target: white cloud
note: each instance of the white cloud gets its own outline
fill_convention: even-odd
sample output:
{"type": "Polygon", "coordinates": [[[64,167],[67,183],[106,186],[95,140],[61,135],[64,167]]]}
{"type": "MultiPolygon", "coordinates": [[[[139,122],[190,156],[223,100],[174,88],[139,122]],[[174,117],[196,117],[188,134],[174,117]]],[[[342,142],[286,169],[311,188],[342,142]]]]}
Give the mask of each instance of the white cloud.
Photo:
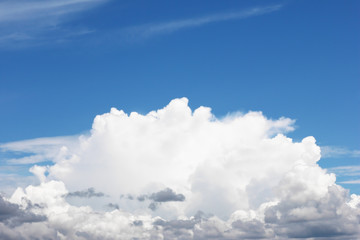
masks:
{"type": "Polygon", "coordinates": [[[283,5],[275,5],[271,6],[252,8],[247,10],[222,14],[217,14],[209,15],[201,17],[184,19],[172,21],[145,25],[132,27],[127,29],[129,34],[134,36],[141,37],[149,37],[153,35],[174,32],[186,28],[198,27],[209,23],[226,21],[240,19],[264,14],[276,11],[281,9],[283,5]]]}
{"type": "MultiPolygon", "coordinates": [[[[17,189],[8,201],[34,214],[47,217],[45,221],[32,224],[44,230],[33,238],[43,235],[50,238],[85,239],[234,239],[260,238],[275,239],[298,238],[359,239],[360,196],[354,195],[348,196],[348,191],[337,185],[335,175],[319,167],[320,151],[313,137],[306,137],[300,142],[294,142],[283,134],[293,129],[293,120],[286,118],[275,120],[267,119],[261,112],[250,112],[246,114],[238,114],[219,119],[212,115],[209,108],[201,107],[192,112],[186,98],[172,100],[165,108],[142,115],[134,112],[129,115],[114,108],[110,112],[96,117],[90,135],[77,138],[77,144],[63,145],[59,154],[54,157],[55,165],[33,167],[32,171],[41,179],[40,185],[17,189]],[[98,192],[104,193],[105,197],[74,199],[64,197],[70,192],[78,192],[94,188],[98,192]],[[147,207],[160,195],[162,201],[152,210],[147,207]],[[140,201],[138,196],[148,196],[140,201]]],[[[14,228],[4,223],[0,228],[10,236],[28,231],[32,223],[27,223],[14,228]]],[[[20,149],[26,148],[18,143],[20,149]]]]}

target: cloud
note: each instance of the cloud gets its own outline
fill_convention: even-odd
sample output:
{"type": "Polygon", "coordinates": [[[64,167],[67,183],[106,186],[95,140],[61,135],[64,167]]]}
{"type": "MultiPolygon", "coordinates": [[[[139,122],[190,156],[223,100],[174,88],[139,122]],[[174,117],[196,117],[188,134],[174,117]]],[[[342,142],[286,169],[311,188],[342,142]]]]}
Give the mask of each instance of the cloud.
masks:
{"type": "Polygon", "coordinates": [[[167,188],[163,190],[152,194],[149,197],[149,199],[153,200],[155,202],[166,202],[175,201],[179,201],[181,202],[185,200],[185,196],[182,194],[176,194],[172,189],[168,188],[167,188]]]}
{"type": "Polygon", "coordinates": [[[118,204],[108,203],[106,206],[113,209],[119,209],[119,205],[118,204]]]}
{"type": "Polygon", "coordinates": [[[133,220],[133,225],[136,226],[143,226],[143,222],[140,220],[135,220],[134,222],[133,220]]]}
{"type": "MultiPolygon", "coordinates": [[[[173,190],[169,188],[166,188],[162,190],[148,195],[147,194],[143,194],[136,197],[136,199],[140,202],[144,202],[145,200],[149,200],[153,201],[149,204],[148,208],[154,211],[158,208],[159,204],[167,202],[181,202],[185,201],[185,196],[182,194],[176,194],[173,190]]],[[[131,194],[126,197],[131,200],[133,200],[134,199],[131,194]]]]}
{"type": "Polygon", "coordinates": [[[46,1],[36,0],[17,0],[15,1],[6,1],[0,2],[0,25],[1,29],[0,34],[0,44],[3,47],[10,47],[19,46],[25,44],[38,45],[50,41],[61,42],[76,36],[90,33],[94,31],[84,28],[78,28],[66,29],[62,27],[63,23],[74,17],[75,12],[76,14],[96,6],[107,1],[108,0],[50,0],[46,1]]]}
{"type": "Polygon", "coordinates": [[[7,153],[12,153],[13,157],[3,159],[9,164],[28,164],[39,163],[47,161],[57,161],[56,156],[61,156],[61,152],[66,151],[67,146],[72,146],[77,140],[77,136],[69,136],[67,137],[39,138],[8,143],[0,144],[0,152],[7,153]],[[26,155],[19,158],[18,155],[26,155]]]}
{"type": "Polygon", "coordinates": [[[144,201],[145,199],[149,199],[153,201],[149,204],[148,208],[154,211],[158,208],[159,204],[166,202],[180,202],[185,201],[185,196],[182,194],[176,194],[172,189],[168,188],[165,189],[155,193],[153,193],[150,195],[142,195],[137,198],[138,201],[144,201]]]}
{"type": "Polygon", "coordinates": [[[28,1],[22,0],[18,0],[16,1],[4,1],[0,3],[0,23],[7,22],[16,22],[20,21],[37,19],[42,18],[58,18],[63,16],[72,12],[80,11],[94,5],[105,1],[103,0],[48,0],[50,1],[32,0],[28,1]]]}
{"type": "Polygon", "coordinates": [[[39,236],[45,239],[54,239],[55,231],[49,227],[46,216],[41,214],[34,213],[42,209],[42,207],[38,205],[33,205],[31,202],[24,199],[23,204],[20,205],[10,202],[2,196],[0,194],[0,239],[35,239],[39,236]]]}
{"type": "Polygon", "coordinates": [[[241,19],[265,14],[280,10],[283,6],[281,4],[261,7],[255,7],[240,11],[235,11],[224,13],[207,15],[203,16],[157,23],[151,23],[119,29],[115,29],[105,32],[100,29],[92,29],[85,26],[79,27],[64,27],[65,23],[71,21],[82,12],[95,7],[110,0],[50,0],[46,1],[36,0],[18,0],[16,1],[6,1],[0,3],[0,27],[2,27],[0,33],[0,47],[7,49],[34,46],[39,46],[51,43],[61,44],[77,40],[83,40],[83,35],[89,40],[89,35],[97,39],[96,42],[100,39],[104,40],[110,38],[117,39],[117,42],[123,42],[127,40],[142,39],[161,34],[169,33],[188,28],[199,27],[210,23],[227,21],[241,19]]]}
{"type": "Polygon", "coordinates": [[[337,175],[346,176],[360,176],[360,165],[351,165],[349,166],[342,166],[330,168],[328,170],[337,174],[337,175]]]}
{"type": "MultiPolygon", "coordinates": [[[[329,239],[356,239],[360,237],[360,196],[353,194],[336,184],[336,176],[318,165],[321,155],[320,147],[316,145],[315,137],[308,136],[296,143],[284,134],[293,130],[294,121],[288,118],[268,119],[260,112],[238,113],[217,119],[206,106],[194,110],[190,109],[186,98],[172,100],[166,107],[143,115],[135,112],[128,114],[113,107],[109,113],[96,116],[89,136],[78,137],[68,145],[58,145],[61,150],[54,157],[53,163],[46,166],[33,166],[32,171],[40,180],[40,184],[17,189],[8,200],[12,204],[16,204],[22,209],[26,209],[28,202],[43,207],[28,209],[33,213],[47,218],[36,227],[43,230],[31,234],[34,239],[47,237],[51,239],[217,239],[286,239],[290,238],[329,239]],[[83,200],[75,207],[65,196],[77,189],[89,189],[78,193],[87,197],[91,188],[107,193],[107,198],[90,198],[85,206],[83,200]],[[99,205],[102,210],[96,209],[99,205]]],[[[24,222],[21,228],[6,226],[6,231],[17,236],[28,232],[24,222]]]]}
{"type": "MultiPolygon", "coordinates": [[[[147,200],[145,199],[149,199],[155,202],[164,202],[181,201],[179,202],[185,201],[185,196],[182,194],[176,194],[173,190],[169,188],[166,188],[160,191],[150,194],[145,194],[139,195],[136,199],[141,202],[147,200]]],[[[128,199],[132,200],[133,198],[133,196],[129,194],[127,197],[128,199]]]]}
{"type": "MultiPolygon", "coordinates": [[[[358,216],[359,212],[359,206],[353,209],[351,201],[347,202],[347,191],[335,184],[329,185],[325,183],[334,181],[334,176],[330,175],[323,175],[318,173],[325,171],[318,167],[316,168],[310,168],[307,166],[299,166],[294,173],[289,173],[280,184],[280,193],[281,199],[276,205],[269,207],[265,210],[265,223],[270,224],[274,230],[274,233],[278,236],[294,238],[308,238],[321,237],[325,238],[336,237],[340,238],[358,234],[359,232],[356,225],[359,225],[359,219],[352,222],[352,218],[358,216]],[[303,174],[295,174],[300,172],[303,174]],[[313,183],[313,186],[308,186],[313,183]]],[[[359,196],[353,195],[353,202],[359,202],[359,196]]]]}
{"type": "Polygon", "coordinates": [[[137,200],[142,202],[146,200],[147,199],[147,195],[141,195],[137,197],[137,200]]]}
{"type": "Polygon", "coordinates": [[[46,220],[46,216],[37,215],[31,212],[26,209],[21,209],[19,205],[11,203],[6,200],[1,196],[0,197],[0,222],[1,222],[8,226],[13,227],[18,226],[24,223],[28,223],[45,221],[46,220]]]}
{"type": "Polygon", "coordinates": [[[360,150],[350,150],[346,148],[333,146],[323,146],[321,147],[322,157],[325,158],[339,158],[344,157],[349,158],[356,158],[360,157],[360,150]]]}
{"type": "Polygon", "coordinates": [[[358,180],[354,180],[342,181],[339,183],[346,184],[360,184],[360,179],[356,179],[358,180]]]}
{"type": "Polygon", "coordinates": [[[101,197],[105,196],[105,194],[101,192],[95,192],[95,189],[93,188],[88,188],[87,190],[71,192],[66,195],[66,197],[73,197],[88,198],[97,197],[101,197]]]}
{"type": "Polygon", "coordinates": [[[280,10],[282,7],[282,5],[272,5],[274,6],[261,7],[253,8],[241,11],[233,12],[222,14],[217,14],[209,15],[201,17],[184,19],[166,22],[161,23],[149,24],[138,26],[131,27],[127,29],[127,33],[131,36],[136,37],[140,37],[144,38],[159,34],[169,33],[187,28],[199,27],[203,25],[218,22],[240,19],[261,15],[272,12],[280,10]]]}
{"type": "MultiPolygon", "coordinates": [[[[346,178],[353,177],[360,177],[360,166],[358,165],[352,165],[350,166],[342,166],[330,168],[328,170],[329,172],[333,172],[334,173],[338,176],[343,177],[348,177],[346,178]]],[[[360,184],[360,179],[355,179],[350,180],[342,181],[339,183],[346,184],[360,184]]]]}

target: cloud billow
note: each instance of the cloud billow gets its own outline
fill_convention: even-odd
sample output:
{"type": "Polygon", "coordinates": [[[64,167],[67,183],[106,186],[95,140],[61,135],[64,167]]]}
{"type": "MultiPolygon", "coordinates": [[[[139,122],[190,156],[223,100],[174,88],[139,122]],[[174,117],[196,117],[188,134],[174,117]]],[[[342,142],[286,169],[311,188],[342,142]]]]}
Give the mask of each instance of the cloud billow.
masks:
{"type": "MultiPolygon", "coordinates": [[[[287,118],[272,120],[265,117],[261,112],[235,113],[220,119],[211,114],[211,108],[201,107],[193,111],[189,108],[187,98],[173,99],[165,108],[143,115],[134,112],[129,114],[114,108],[108,113],[96,116],[90,135],[74,139],[72,143],[62,147],[51,166],[37,166],[32,168],[41,182],[38,186],[30,185],[24,189],[18,188],[7,202],[26,210],[24,199],[42,207],[27,210],[38,216],[45,216],[46,220],[40,222],[43,230],[38,232],[36,237],[54,239],[63,237],[69,239],[286,239],[356,239],[360,237],[360,196],[351,193],[337,184],[335,174],[329,173],[318,165],[321,154],[314,137],[306,137],[297,143],[284,134],[293,130],[294,121],[287,118]],[[65,197],[70,195],[91,198],[88,206],[83,205],[77,206],[71,205],[65,197]],[[107,203],[105,211],[95,211],[96,204],[103,207],[107,203]],[[84,191],[69,193],[68,189],[88,189],[84,191]],[[106,191],[108,198],[101,198],[106,191]]],[[[19,236],[19,229],[6,224],[7,235],[19,236]]],[[[21,141],[17,146],[21,149],[21,141]]]]}
{"type": "Polygon", "coordinates": [[[56,233],[55,229],[49,228],[48,218],[44,215],[35,213],[41,209],[41,207],[37,205],[33,205],[30,201],[23,201],[23,205],[19,205],[11,202],[7,199],[0,195],[0,239],[38,239],[39,237],[51,239],[55,239],[56,233]]]}
{"type": "Polygon", "coordinates": [[[5,224],[6,225],[11,227],[15,227],[20,225],[24,223],[28,223],[45,221],[47,219],[46,216],[41,215],[37,215],[27,209],[21,209],[19,205],[11,203],[6,200],[1,196],[0,197],[0,222],[5,224]]]}

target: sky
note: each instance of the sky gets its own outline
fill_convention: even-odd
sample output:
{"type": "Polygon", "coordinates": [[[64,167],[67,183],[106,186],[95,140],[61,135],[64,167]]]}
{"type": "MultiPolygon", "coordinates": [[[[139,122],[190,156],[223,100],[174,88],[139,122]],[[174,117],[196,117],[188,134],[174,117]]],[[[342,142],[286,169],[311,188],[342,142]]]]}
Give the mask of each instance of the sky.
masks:
{"type": "Polygon", "coordinates": [[[211,1],[77,0],[28,0],[0,1],[0,238],[17,239],[215,239],[261,238],[272,239],[312,238],[355,239],[360,236],[357,228],[360,217],[360,59],[359,2],[354,0],[211,1]]]}

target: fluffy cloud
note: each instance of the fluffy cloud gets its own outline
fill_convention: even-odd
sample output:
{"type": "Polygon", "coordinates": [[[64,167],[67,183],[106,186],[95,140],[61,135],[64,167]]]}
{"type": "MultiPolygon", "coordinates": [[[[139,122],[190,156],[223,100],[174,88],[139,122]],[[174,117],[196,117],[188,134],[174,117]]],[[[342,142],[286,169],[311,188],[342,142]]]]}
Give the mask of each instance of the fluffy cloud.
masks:
{"type": "Polygon", "coordinates": [[[44,238],[54,238],[56,231],[48,226],[47,220],[46,216],[33,213],[38,211],[42,207],[36,204],[34,206],[30,201],[25,198],[22,205],[15,204],[10,202],[2,196],[0,196],[0,239],[35,239],[39,237],[44,238]]]}
{"type": "MultiPolygon", "coordinates": [[[[336,177],[318,166],[317,162],[320,158],[320,150],[313,137],[306,137],[300,142],[294,142],[284,134],[293,130],[291,119],[283,118],[276,120],[267,119],[261,112],[238,113],[219,119],[212,115],[209,108],[201,107],[193,111],[188,107],[188,99],[174,99],[165,108],[142,115],[134,112],[129,115],[114,108],[108,113],[96,117],[90,135],[80,137],[60,147],[53,158],[54,165],[33,167],[32,171],[40,180],[40,185],[17,189],[4,206],[13,204],[38,216],[44,216],[38,238],[63,239],[243,239],[263,238],[274,239],[299,238],[317,238],[352,239],[360,237],[358,228],[360,219],[360,197],[354,194],[350,196],[347,191],[335,183],[336,177]],[[95,189],[106,197],[78,198],[76,203],[65,197],[72,193],[96,194],[95,189]],[[29,203],[42,207],[29,208],[29,203]]],[[[7,225],[5,230],[14,236],[21,231],[7,225]]],[[[26,228],[28,221],[17,227],[26,228]]]]}
{"type": "MultiPolygon", "coordinates": [[[[7,201],[1,196],[0,197],[0,222],[8,226],[13,227],[18,226],[24,223],[29,222],[40,222],[46,220],[46,217],[44,216],[37,215],[31,212],[26,209],[21,209],[19,205],[11,203],[7,201]]],[[[32,207],[31,204],[30,207],[32,207]]]]}

